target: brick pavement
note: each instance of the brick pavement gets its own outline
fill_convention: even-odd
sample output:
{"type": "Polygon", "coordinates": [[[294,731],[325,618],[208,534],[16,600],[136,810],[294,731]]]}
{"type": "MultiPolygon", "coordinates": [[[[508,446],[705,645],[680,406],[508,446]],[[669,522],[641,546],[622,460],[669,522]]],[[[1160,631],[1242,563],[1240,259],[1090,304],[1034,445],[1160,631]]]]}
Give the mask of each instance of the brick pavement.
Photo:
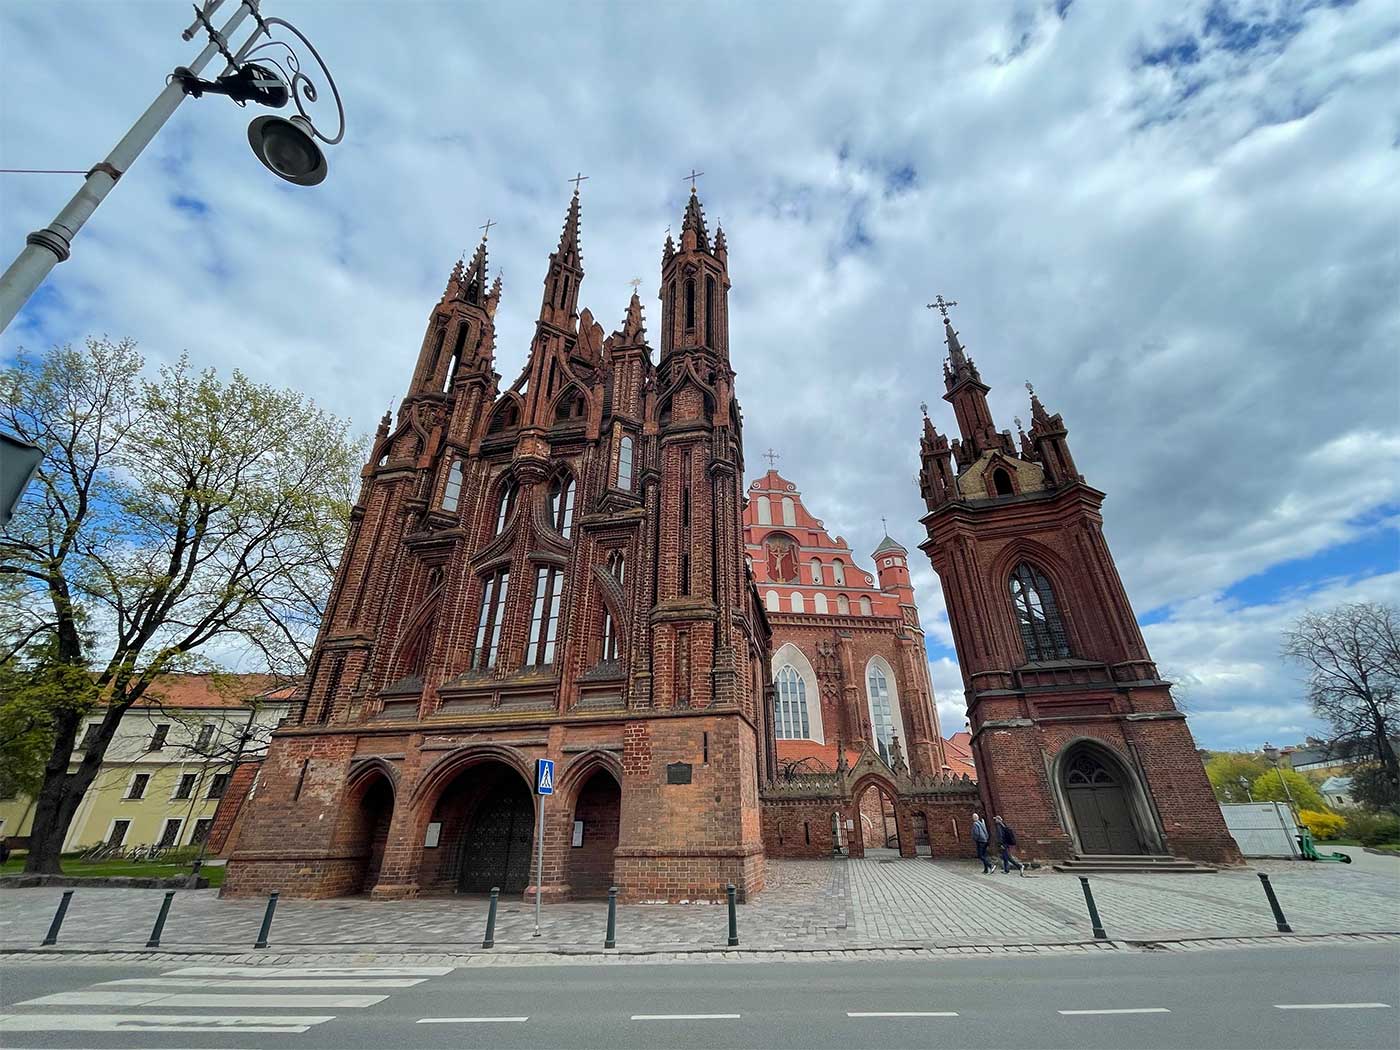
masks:
{"type": "MultiPolygon", "coordinates": [[[[756,902],[739,906],[739,931],[743,950],[814,952],[857,950],[1050,945],[1086,941],[1091,934],[1077,877],[1039,872],[1028,878],[979,874],[975,863],[867,859],[858,861],[770,861],[768,887],[756,902]]],[[[1268,870],[1289,920],[1299,935],[1400,931],[1400,872],[1365,872],[1341,865],[1269,862],[1248,869],[1201,875],[1093,875],[1095,897],[1109,935],[1118,940],[1226,939],[1272,934],[1275,927],[1255,872],[1268,870]]],[[[439,897],[395,902],[349,899],[281,902],[273,926],[271,951],[330,951],[469,954],[480,949],[487,903],[479,897],[439,897]]],[[[161,898],[160,890],[77,889],[59,943],[69,950],[138,950],[144,945],[161,898]]],[[[618,942],[622,950],[679,953],[723,949],[727,927],[724,905],[619,905],[618,942]]],[[[219,900],[211,890],[179,892],[161,946],[172,951],[247,952],[256,934],[264,906],[260,901],[219,900]]],[[[533,938],[533,907],[518,900],[501,902],[496,933],[497,952],[596,952],[603,943],[607,907],[600,901],[545,906],[541,938],[533,938]]],[[[38,946],[61,892],[48,888],[0,890],[0,944],[11,950],[38,946]]]]}

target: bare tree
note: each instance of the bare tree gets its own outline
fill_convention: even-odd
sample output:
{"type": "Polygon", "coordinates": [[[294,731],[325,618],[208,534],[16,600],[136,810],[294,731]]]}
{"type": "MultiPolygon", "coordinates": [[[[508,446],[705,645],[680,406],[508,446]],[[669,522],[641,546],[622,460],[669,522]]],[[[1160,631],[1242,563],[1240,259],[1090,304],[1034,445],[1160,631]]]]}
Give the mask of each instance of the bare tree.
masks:
{"type": "Polygon", "coordinates": [[[121,718],[162,673],[191,668],[213,644],[243,641],[290,668],[314,631],[297,625],[310,584],[289,588],[288,579],[313,574],[344,538],[346,478],[360,457],[343,424],[295,393],[259,385],[236,371],[225,383],[210,371],[195,375],[183,358],[148,381],[132,341],[89,340],[85,350],[57,347],[36,360],[24,354],[0,375],[0,425],[46,449],[46,458],[0,542],[0,572],[24,583],[21,601],[47,654],[34,670],[48,677],[52,741],[38,792],[26,871],[57,873],[61,845],[84,793],[98,772],[121,718]],[[73,770],[77,733],[88,715],[101,712],[101,720],[73,770]]]}
{"type": "Polygon", "coordinates": [[[1307,613],[1298,619],[1284,635],[1282,653],[1302,666],[1308,675],[1308,696],[1315,713],[1331,725],[1333,755],[1349,757],[1370,756],[1383,770],[1394,795],[1400,794],[1400,766],[1392,740],[1400,729],[1400,614],[1394,607],[1372,603],[1352,603],[1324,612],[1307,613]]]}

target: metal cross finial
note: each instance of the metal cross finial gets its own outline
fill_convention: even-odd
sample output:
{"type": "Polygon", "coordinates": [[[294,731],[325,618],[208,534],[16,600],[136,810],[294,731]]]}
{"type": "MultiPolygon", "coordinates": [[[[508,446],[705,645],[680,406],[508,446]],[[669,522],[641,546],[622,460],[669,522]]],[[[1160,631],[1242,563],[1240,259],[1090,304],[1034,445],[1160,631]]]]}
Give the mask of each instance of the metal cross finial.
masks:
{"type": "Polygon", "coordinates": [[[771,446],[763,456],[769,460],[771,470],[775,466],[776,460],[781,457],[772,450],[771,446]]]}
{"type": "Polygon", "coordinates": [[[695,192],[695,184],[698,177],[703,176],[705,173],[701,171],[696,171],[693,167],[691,173],[685,177],[683,181],[690,181],[691,183],[692,192],[695,192]]]}
{"type": "Polygon", "coordinates": [[[633,278],[628,283],[634,290],[634,292],[640,287],[643,282],[640,278],[633,278]]]}
{"type": "Polygon", "coordinates": [[[489,229],[496,224],[493,220],[488,219],[486,223],[478,228],[483,231],[483,239],[489,235],[489,229]]]}
{"type": "Polygon", "coordinates": [[[920,408],[922,413],[926,418],[928,415],[928,405],[926,401],[920,403],[920,408]]]}
{"type": "Polygon", "coordinates": [[[927,304],[926,308],[933,309],[938,309],[946,322],[948,315],[948,308],[958,305],[957,300],[945,300],[940,292],[933,303],[927,304]]]}
{"type": "Polygon", "coordinates": [[[882,524],[882,528],[886,536],[888,536],[887,522],[886,518],[883,514],[881,518],[882,524]]]}
{"type": "Polygon", "coordinates": [[[1031,382],[1027,380],[1024,385],[1031,397],[1035,397],[1035,393],[1031,382]]]}
{"type": "Polygon", "coordinates": [[[579,192],[579,184],[583,181],[585,181],[590,177],[582,176],[581,172],[578,172],[575,178],[566,181],[573,183],[575,187],[575,193],[579,192]]]}

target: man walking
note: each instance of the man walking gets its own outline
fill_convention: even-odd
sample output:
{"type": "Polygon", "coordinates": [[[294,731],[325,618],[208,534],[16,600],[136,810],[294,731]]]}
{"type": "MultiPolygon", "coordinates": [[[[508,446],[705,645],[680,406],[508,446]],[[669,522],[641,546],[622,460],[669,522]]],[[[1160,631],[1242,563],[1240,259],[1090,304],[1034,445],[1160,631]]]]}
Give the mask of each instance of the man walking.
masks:
{"type": "Polygon", "coordinates": [[[989,833],[985,823],[976,811],[972,816],[971,832],[978,858],[983,863],[983,875],[992,872],[996,869],[989,861],[988,854],[989,833]]]}
{"type": "Polygon", "coordinates": [[[1011,864],[1015,865],[1021,877],[1026,877],[1025,866],[1015,858],[1012,852],[1017,843],[1014,830],[1006,824],[999,815],[993,818],[998,831],[1003,874],[1009,874],[1011,864]]]}

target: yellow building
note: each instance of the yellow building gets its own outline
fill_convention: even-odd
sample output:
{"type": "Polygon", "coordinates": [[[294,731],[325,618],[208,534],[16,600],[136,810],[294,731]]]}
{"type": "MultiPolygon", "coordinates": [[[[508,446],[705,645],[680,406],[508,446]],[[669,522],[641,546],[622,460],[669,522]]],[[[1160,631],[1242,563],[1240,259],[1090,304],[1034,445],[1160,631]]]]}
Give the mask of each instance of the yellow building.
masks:
{"type": "MultiPolygon", "coordinates": [[[[107,750],[101,769],[82,799],[62,849],[71,853],[105,841],[131,847],[140,845],[197,846],[206,837],[236,761],[262,754],[271,731],[289,711],[291,687],[277,688],[276,682],[267,675],[177,674],[159,677],[143,699],[125,714],[107,750]]],[[[0,801],[0,838],[21,846],[31,831],[34,800],[19,795],[0,801]]],[[[85,741],[91,740],[100,718],[89,718],[73,761],[75,770],[85,741]]]]}

